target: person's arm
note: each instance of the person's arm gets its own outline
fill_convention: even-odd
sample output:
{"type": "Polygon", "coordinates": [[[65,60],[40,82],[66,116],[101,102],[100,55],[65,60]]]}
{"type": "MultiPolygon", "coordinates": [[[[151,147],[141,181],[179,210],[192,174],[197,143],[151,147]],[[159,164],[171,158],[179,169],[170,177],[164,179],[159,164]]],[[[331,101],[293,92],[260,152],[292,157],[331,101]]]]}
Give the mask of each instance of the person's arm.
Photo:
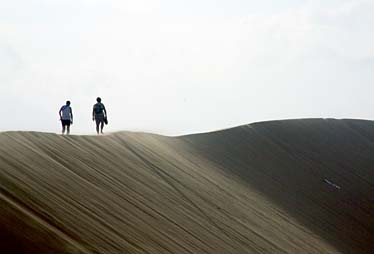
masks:
{"type": "Polygon", "coordinates": [[[103,104],[103,110],[105,114],[105,117],[107,117],[107,112],[105,106],[103,104]]]}
{"type": "Polygon", "coordinates": [[[95,119],[95,106],[93,106],[92,116],[93,122],[95,119]]]}
{"type": "Polygon", "coordinates": [[[71,122],[72,124],[73,122],[73,112],[71,106],[70,108],[71,122]]]}
{"type": "Polygon", "coordinates": [[[61,114],[63,107],[61,107],[59,111],[59,116],[61,121],[62,119],[62,115],[61,114]]]}

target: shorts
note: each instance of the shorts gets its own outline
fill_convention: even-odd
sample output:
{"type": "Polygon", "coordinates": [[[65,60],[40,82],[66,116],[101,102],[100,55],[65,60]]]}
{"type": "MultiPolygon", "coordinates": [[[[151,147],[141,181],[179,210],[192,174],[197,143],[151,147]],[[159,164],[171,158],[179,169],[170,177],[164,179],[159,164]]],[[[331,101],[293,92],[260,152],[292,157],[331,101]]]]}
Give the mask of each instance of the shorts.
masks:
{"type": "Polygon", "coordinates": [[[97,124],[104,123],[104,114],[97,114],[96,116],[95,114],[95,119],[97,124]]]}
{"type": "Polygon", "coordinates": [[[63,128],[65,126],[70,126],[71,125],[71,121],[69,120],[61,120],[63,128]]]}

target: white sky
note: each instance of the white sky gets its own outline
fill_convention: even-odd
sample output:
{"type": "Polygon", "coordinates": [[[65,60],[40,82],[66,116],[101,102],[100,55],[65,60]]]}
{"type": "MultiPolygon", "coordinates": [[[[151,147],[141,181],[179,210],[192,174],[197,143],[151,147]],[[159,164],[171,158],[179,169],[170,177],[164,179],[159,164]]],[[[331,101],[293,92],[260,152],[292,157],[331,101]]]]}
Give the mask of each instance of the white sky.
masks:
{"type": "Polygon", "coordinates": [[[71,100],[75,118],[72,133],[94,133],[94,125],[91,119],[91,110],[97,96],[101,96],[108,110],[110,124],[106,131],[127,130],[144,131],[172,135],[213,130],[259,121],[276,119],[318,117],[355,118],[373,119],[374,113],[374,0],[261,0],[61,0],[0,0],[0,91],[2,102],[0,131],[11,130],[30,130],[60,132],[57,112],[67,99],[71,100]]]}

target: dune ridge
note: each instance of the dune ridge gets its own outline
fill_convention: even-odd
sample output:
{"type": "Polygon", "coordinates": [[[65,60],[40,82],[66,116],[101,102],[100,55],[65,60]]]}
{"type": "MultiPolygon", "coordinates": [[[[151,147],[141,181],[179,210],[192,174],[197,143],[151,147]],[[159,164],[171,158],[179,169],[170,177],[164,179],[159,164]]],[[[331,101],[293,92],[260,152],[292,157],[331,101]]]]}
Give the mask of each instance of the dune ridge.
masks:
{"type": "Polygon", "coordinates": [[[69,136],[32,132],[9,132],[0,134],[0,247],[1,253],[367,253],[373,252],[374,229],[373,204],[371,199],[374,195],[374,122],[359,120],[306,119],[258,123],[216,132],[178,137],[167,137],[151,134],[122,132],[100,137],[90,136],[69,136]],[[327,184],[326,179],[340,187],[339,189],[327,184]]]}

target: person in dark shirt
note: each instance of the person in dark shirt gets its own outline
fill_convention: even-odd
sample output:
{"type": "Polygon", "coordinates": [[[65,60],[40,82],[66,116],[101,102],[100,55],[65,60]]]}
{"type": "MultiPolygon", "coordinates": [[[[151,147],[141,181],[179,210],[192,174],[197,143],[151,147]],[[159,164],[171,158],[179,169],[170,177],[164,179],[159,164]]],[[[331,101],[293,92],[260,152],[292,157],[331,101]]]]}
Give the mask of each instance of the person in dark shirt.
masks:
{"type": "Polygon", "coordinates": [[[96,128],[97,134],[103,134],[104,123],[107,124],[107,112],[105,107],[103,103],[101,103],[101,99],[99,96],[97,99],[97,103],[93,106],[93,110],[92,114],[93,118],[93,121],[96,121],[96,128]]]}

